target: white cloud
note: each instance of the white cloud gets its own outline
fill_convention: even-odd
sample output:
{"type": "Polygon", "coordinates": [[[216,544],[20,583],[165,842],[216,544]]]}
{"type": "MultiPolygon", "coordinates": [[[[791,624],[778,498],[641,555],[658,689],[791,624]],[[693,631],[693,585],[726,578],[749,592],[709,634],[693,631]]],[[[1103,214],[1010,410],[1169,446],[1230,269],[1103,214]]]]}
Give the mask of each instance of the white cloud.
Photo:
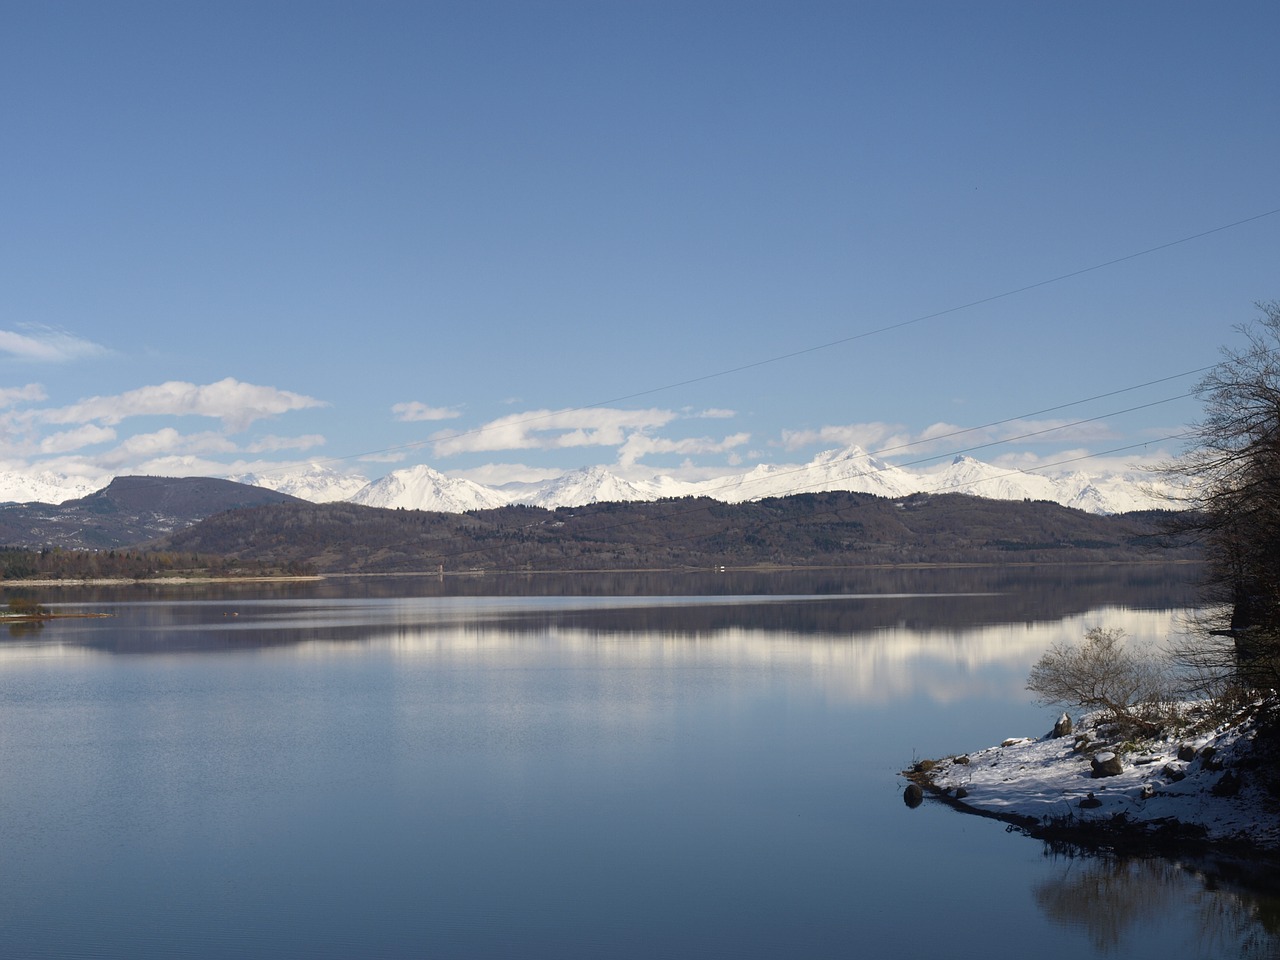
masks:
{"type": "Polygon", "coordinates": [[[620,447],[618,456],[620,465],[631,466],[646,455],[657,453],[675,453],[688,455],[720,453],[745,445],[750,439],[750,433],[737,433],[720,440],[704,437],[675,440],[655,437],[638,433],[630,436],[620,447]]]}
{"type": "Polygon", "coordinates": [[[22,329],[29,331],[25,333],[9,330],[0,330],[0,351],[20,360],[42,362],[64,362],[77,359],[97,357],[109,355],[110,351],[105,347],[57,329],[39,325],[25,325],[22,329]]]}
{"type": "Polygon", "coordinates": [[[454,408],[432,407],[416,401],[393,404],[391,409],[396,421],[407,422],[436,421],[458,418],[462,412],[454,408]]]}
{"type": "Polygon", "coordinates": [[[588,446],[620,446],[634,433],[660,428],[678,418],[676,413],[664,410],[623,410],[607,408],[588,408],[553,411],[531,411],[495,419],[475,430],[463,433],[439,432],[431,436],[436,456],[447,456],[467,452],[527,449],[561,449],[588,446]]]}
{"type": "Polygon", "coordinates": [[[727,419],[737,417],[737,412],[733,410],[718,408],[709,408],[691,415],[692,418],[701,419],[727,419]]]}
{"type": "Polygon", "coordinates": [[[245,429],[256,420],[296,410],[324,406],[323,402],[307,396],[271,387],[244,383],[230,377],[207,385],[176,381],[140,388],[114,396],[90,398],[66,407],[41,412],[41,419],[51,423],[85,423],[98,422],[109,426],[116,425],[128,417],[149,415],[200,416],[221,419],[226,427],[234,432],[245,429]]]}
{"type": "Polygon", "coordinates": [[[854,445],[867,449],[901,441],[905,434],[905,428],[900,425],[877,422],[824,426],[818,429],[798,430],[784,430],[782,434],[783,447],[788,450],[795,450],[818,444],[843,447],[854,445]]]}
{"type": "Polygon", "coordinates": [[[90,424],[72,430],[51,434],[40,441],[40,453],[45,454],[60,454],[80,449],[87,446],[114,441],[117,435],[114,429],[90,424]]]}
{"type": "Polygon", "coordinates": [[[946,422],[936,422],[918,431],[911,431],[902,425],[874,422],[824,426],[818,429],[782,431],[782,446],[789,451],[820,444],[824,446],[859,446],[873,455],[907,457],[940,450],[956,453],[985,448],[1018,441],[1033,443],[1091,442],[1113,440],[1119,435],[1101,420],[1084,423],[1067,420],[1018,420],[969,428],[946,422]]]}
{"type": "Polygon", "coordinates": [[[153,432],[132,435],[112,450],[92,459],[99,465],[108,469],[117,469],[128,466],[140,470],[143,463],[158,457],[186,456],[233,453],[237,450],[236,445],[222,434],[212,432],[184,435],[172,428],[167,427],[153,432]]]}
{"type": "Polygon", "coordinates": [[[22,402],[39,402],[48,398],[43,387],[38,384],[28,384],[22,387],[14,387],[0,388],[0,408],[9,407],[22,402]]]}

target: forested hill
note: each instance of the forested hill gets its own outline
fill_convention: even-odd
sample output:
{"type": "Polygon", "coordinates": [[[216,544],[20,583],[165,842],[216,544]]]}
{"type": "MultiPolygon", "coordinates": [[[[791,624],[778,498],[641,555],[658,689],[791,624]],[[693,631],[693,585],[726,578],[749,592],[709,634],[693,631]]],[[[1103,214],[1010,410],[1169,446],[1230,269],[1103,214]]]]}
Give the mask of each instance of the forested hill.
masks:
{"type": "Polygon", "coordinates": [[[584,570],[705,568],[719,566],[1011,562],[1088,562],[1191,559],[1195,555],[1189,547],[1159,544],[1160,513],[1099,516],[1045,502],[1008,502],[954,494],[888,499],[859,493],[833,492],[728,504],[703,498],[591,505],[553,510],[516,506],[459,514],[380,509],[345,503],[315,504],[300,502],[223,512],[152,544],[160,550],[222,556],[280,566],[306,564],[321,573],[457,570],[584,570]]]}
{"type": "Polygon", "coordinates": [[[87,496],[58,504],[30,503],[0,505],[0,545],[38,549],[56,547],[74,550],[111,550],[138,544],[186,527],[213,514],[236,508],[288,502],[299,504],[306,502],[274,491],[221,479],[197,477],[181,478],[132,476],[116,478],[106,487],[87,496]]]}

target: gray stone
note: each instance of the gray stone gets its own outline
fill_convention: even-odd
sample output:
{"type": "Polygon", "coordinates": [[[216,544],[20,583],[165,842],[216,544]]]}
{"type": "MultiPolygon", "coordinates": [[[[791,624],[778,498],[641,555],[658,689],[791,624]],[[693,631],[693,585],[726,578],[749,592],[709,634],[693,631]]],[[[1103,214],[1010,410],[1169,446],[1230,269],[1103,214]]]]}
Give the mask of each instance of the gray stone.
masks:
{"type": "Polygon", "coordinates": [[[1091,759],[1092,774],[1093,778],[1099,778],[1120,775],[1123,771],[1123,766],[1121,760],[1115,753],[1105,752],[1097,755],[1091,759]]]}
{"type": "Polygon", "coordinates": [[[903,799],[906,806],[913,809],[921,805],[924,797],[923,790],[917,783],[909,783],[904,792],[903,799]]]}
{"type": "Polygon", "coordinates": [[[1073,726],[1071,718],[1064,712],[1055,724],[1051,734],[1052,738],[1060,738],[1071,735],[1073,731],[1073,726]]]}

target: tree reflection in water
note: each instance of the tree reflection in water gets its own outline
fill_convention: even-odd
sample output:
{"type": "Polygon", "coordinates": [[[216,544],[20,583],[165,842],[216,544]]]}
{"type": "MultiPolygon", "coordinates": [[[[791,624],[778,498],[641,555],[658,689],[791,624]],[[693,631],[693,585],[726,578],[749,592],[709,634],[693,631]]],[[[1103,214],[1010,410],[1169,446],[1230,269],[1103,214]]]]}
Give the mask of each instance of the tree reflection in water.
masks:
{"type": "Polygon", "coordinates": [[[1154,937],[1178,940],[1169,944],[1173,955],[1184,957],[1274,958],[1280,955],[1280,874],[1274,866],[1261,867],[1220,862],[1206,863],[1178,862],[1160,858],[1122,858],[1117,856],[1077,855],[1047,846],[1047,855],[1062,858],[1067,866],[1060,876],[1033,887],[1033,898],[1050,921],[1084,932],[1097,952],[1118,955],[1136,939],[1154,937]]]}

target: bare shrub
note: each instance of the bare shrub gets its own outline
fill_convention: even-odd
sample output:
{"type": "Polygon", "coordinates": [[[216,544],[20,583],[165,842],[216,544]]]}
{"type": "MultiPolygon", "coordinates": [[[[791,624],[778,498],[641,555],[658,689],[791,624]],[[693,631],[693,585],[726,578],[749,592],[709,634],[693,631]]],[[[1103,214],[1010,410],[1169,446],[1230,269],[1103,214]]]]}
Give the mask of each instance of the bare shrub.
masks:
{"type": "Polygon", "coordinates": [[[1153,734],[1164,728],[1172,718],[1172,687],[1167,670],[1155,658],[1138,656],[1124,644],[1124,630],[1097,627],[1088,630],[1081,644],[1055,643],[1031,669],[1026,688],[1036,694],[1039,702],[1045,705],[1076,705],[1101,714],[1102,721],[1116,724],[1126,733],[1153,734]]]}

